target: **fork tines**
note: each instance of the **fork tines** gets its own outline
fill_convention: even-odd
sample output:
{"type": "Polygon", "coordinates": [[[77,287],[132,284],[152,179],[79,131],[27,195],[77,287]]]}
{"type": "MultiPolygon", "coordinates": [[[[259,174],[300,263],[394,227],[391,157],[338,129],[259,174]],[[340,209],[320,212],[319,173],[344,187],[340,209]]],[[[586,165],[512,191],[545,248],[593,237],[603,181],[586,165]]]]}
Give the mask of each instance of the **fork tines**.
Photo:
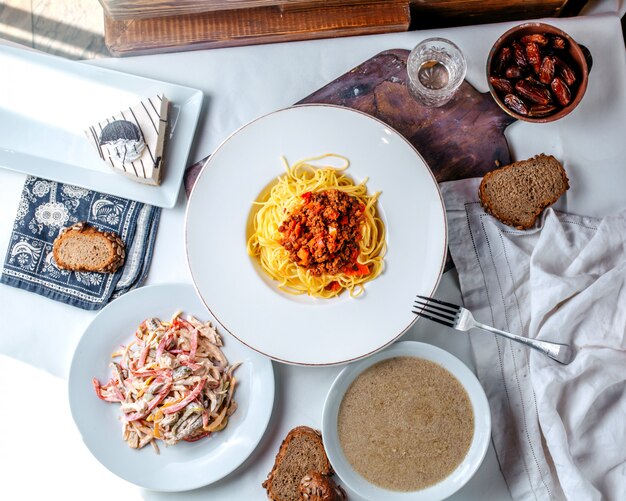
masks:
{"type": "Polygon", "coordinates": [[[442,324],[451,327],[455,326],[460,309],[459,306],[439,300],[418,295],[417,298],[414,302],[414,308],[412,312],[417,315],[442,324]]]}

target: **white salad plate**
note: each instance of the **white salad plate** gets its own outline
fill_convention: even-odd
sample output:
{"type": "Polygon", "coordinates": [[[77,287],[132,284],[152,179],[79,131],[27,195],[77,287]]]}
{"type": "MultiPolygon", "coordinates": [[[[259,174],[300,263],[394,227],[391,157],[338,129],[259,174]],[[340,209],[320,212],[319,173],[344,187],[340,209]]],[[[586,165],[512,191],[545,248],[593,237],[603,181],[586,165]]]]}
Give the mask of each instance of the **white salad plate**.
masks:
{"type": "Polygon", "coordinates": [[[120,404],[102,401],[97,397],[92,385],[92,378],[96,377],[103,384],[111,378],[111,353],[132,340],[137,327],[145,318],[154,317],[169,320],[177,310],[193,315],[201,321],[213,320],[197,296],[192,286],[185,284],[167,284],[143,287],[127,294],[107,305],[94,319],[81,338],[72,360],[69,381],[69,398],[72,415],[86,445],[93,455],[108,469],[125,480],[145,488],[160,491],[183,491],[211,484],[227,475],[244,462],[257,446],[265,431],[272,413],[274,398],[274,375],[271,361],[250,350],[218,328],[224,342],[223,351],[230,364],[241,362],[234,374],[237,380],[234,398],[238,406],[225,429],[197,442],[182,442],[170,447],[159,441],[160,455],[149,445],[139,450],[131,449],[122,438],[122,429],[120,404]]]}
{"type": "Polygon", "coordinates": [[[175,205],[201,109],[203,94],[199,90],[115,71],[28,50],[0,45],[0,166],[47,179],[79,186],[138,201],[169,208],[175,205]],[[149,97],[163,93],[170,102],[170,135],[166,141],[162,183],[158,186],[143,185],[118,173],[103,161],[88,142],[84,132],[88,127],[149,97]]]}
{"type": "Polygon", "coordinates": [[[446,258],[447,240],[445,212],[439,188],[431,171],[415,148],[402,136],[386,124],[366,114],[338,106],[304,105],[280,110],[261,117],[238,129],[219,146],[204,165],[191,194],[186,213],[186,253],[194,284],[201,298],[221,325],[246,345],[278,361],[306,365],[326,365],[346,363],[376,352],[399,338],[416,320],[411,308],[415,295],[431,296],[437,287],[446,258]],[[381,192],[377,208],[386,228],[387,248],[382,275],[365,284],[365,292],[355,299],[345,292],[331,300],[284,294],[262,269],[256,259],[248,255],[246,246],[253,203],[285,171],[281,155],[291,163],[326,153],[341,154],[349,159],[351,165],[345,172],[357,183],[367,178],[368,193],[381,192]]]}
{"type": "Polygon", "coordinates": [[[482,387],[475,375],[463,362],[446,351],[426,343],[408,341],[397,343],[373,356],[344,368],[334,381],[328,393],[324,406],[322,420],[322,432],[326,452],[335,472],[343,482],[363,498],[374,501],[380,500],[391,501],[434,501],[444,499],[452,495],[470,480],[484,460],[491,436],[491,416],[488,400],[482,387]],[[338,414],[345,393],[357,377],[367,369],[380,362],[395,357],[415,357],[431,361],[441,366],[451,373],[461,384],[467,392],[474,414],[474,433],[468,452],[463,460],[452,473],[436,484],[418,491],[402,492],[388,490],[371,483],[354,470],[347,459],[341,447],[338,434],[338,414]]]}

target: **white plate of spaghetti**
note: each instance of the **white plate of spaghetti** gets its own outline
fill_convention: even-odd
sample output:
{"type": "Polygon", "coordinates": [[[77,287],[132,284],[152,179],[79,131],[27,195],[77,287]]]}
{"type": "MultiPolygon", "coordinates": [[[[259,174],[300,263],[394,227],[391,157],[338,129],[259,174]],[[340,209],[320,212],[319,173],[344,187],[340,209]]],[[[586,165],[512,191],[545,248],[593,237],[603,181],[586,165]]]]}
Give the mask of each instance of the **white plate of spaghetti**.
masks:
{"type": "Polygon", "coordinates": [[[401,336],[415,322],[409,308],[416,294],[433,295],[445,264],[447,243],[445,211],[439,189],[431,171],[412,145],[388,125],[363,113],[338,106],[306,105],[288,108],[260,117],[236,131],[216,149],[204,166],[191,193],[186,216],[186,252],[193,281],[199,295],[221,326],[251,348],[281,362],[306,365],[330,365],[348,362],[378,351],[401,336]]]}
{"type": "Polygon", "coordinates": [[[72,414],[88,448],[102,464],[121,477],[142,487],[163,491],[181,491],[207,485],[221,479],[242,463],[254,449],[263,435],[272,411],[274,394],[274,378],[271,363],[227,335],[223,336],[190,285],[173,284],[145,287],[129,293],[106,306],[88,327],[77,347],[70,370],[69,395],[72,414]]]}

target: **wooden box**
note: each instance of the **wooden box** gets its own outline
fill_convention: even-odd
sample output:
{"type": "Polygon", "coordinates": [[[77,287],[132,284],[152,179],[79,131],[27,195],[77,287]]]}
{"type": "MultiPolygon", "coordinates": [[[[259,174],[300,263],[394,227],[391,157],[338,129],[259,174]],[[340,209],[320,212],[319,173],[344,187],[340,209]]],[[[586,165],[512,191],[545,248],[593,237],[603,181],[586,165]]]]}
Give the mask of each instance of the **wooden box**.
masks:
{"type": "MultiPolygon", "coordinates": [[[[145,11],[137,17],[127,17],[132,11],[114,12],[115,18],[105,10],[105,42],[112,55],[127,55],[233,46],[253,44],[391,32],[408,30],[410,20],[409,0],[282,0],[278,5],[272,1],[246,0],[231,0],[227,2],[210,3],[212,8],[225,3],[236,4],[239,8],[224,10],[215,9],[199,12],[190,12],[191,6],[181,4],[182,14],[144,17],[145,11]]],[[[162,2],[157,1],[150,12],[166,12],[157,8],[162,2]]]]}
{"type": "Polygon", "coordinates": [[[426,0],[410,0],[411,20],[410,29],[421,29],[454,26],[472,25],[515,20],[522,20],[546,17],[564,17],[577,15],[588,0],[426,0]]]}

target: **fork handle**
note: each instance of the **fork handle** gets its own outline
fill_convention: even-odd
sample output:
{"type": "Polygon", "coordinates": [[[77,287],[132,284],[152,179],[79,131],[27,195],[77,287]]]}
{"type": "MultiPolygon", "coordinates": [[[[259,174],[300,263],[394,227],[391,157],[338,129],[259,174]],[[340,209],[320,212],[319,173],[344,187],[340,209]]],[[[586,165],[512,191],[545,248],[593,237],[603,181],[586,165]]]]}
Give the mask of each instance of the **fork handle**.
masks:
{"type": "Polygon", "coordinates": [[[536,340],[510,333],[478,322],[474,322],[474,326],[483,330],[497,334],[514,341],[521,343],[534,349],[544,354],[558,362],[564,364],[568,364],[574,359],[574,352],[570,346],[562,344],[546,341],[536,340]]]}

